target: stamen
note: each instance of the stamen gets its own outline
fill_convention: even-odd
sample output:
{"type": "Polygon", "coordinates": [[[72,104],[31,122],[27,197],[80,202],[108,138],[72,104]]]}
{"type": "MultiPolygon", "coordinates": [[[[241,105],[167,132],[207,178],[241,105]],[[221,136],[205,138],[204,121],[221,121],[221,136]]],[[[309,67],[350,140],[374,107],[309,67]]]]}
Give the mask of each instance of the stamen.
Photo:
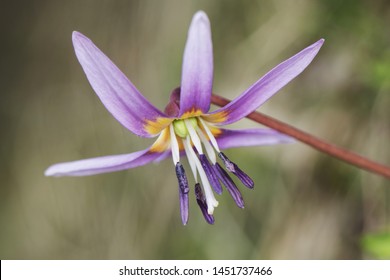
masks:
{"type": "Polygon", "coordinates": [[[192,147],[190,142],[191,140],[189,136],[188,135],[185,141],[183,141],[185,146],[187,144],[187,148],[186,152],[188,150],[187,156],[190,160],[195,162],[199,175],[203,184],[208,210],[209,215],[213,214],[214,208],[218,206],[218,202],[215,198],[209,182],[204,170],[201,164],[192,147]]]}
{"type": "Polygon", "coordinates": [[[241,208],[244,208],[244,202],[241,194],[239,190],[233,181],[225,170],[221,167],[219,163],[217,163],[214,166],[217,172],[216,172],[219,178],[223,183],[226,187],[226,188],[234,200],[237,206],[241,208]]]}
{"type": "Polygon", "coordinates": [[[243,184],[247,187],[252,189],[254,187],[254,183],[252,179],[244,172],[234,163],[230,161],[224,153],[220,152],[218,155],[224,163],[225,166],[227,170],[237,176],[243,184]]]}
{"type": "Polygon", "coordinates": [[[191,153],[192,148],[189,148],[184,142],[184,147],[187,157],[187,159],[191,168],[196,183],[198,183],[197,171],[196,164],[194,160],[192,160],[191,153]]]}
{"type": "Polygon", "coordinates": [[[220,152],[220,150],[216,140],[214,136],[208,127],[208,125],[202,118],[198,118],[200,121],[206,133],[215,149],[219,154],[220,152]]]}
{"type": "Polygon", "coordinates": [[[180,161],[180,154],[179,147],[176,136],[174,130],[172,123],[169,127],[170,131],[170,134],[172,158],[175,165],[180,161]]]}
{"type": "Polygon", "coordinates": [[[193,126],[193,125],[189,119],[185,119],[184,121],[186,125],[188,132],[191,138],[191,140],[197,150],[199,154],[203,154],[202,145],[201,147],[201,142],[198,135],[197,134],[193,126]]]}
{"type": "Polygon", "coordinates": [[[195,185],[195,194],[197,202],[197,203],[199,206],[206,221],[210,224],[214,224],[214,219],[213,215],[208,213],[207,208],[206,201],[200,185],[201,184],[197,183],[195,185]]]}
{"type": "Polygon", "coordinates": [[[214,164],[216,163],[216,156],[213,148],[209,141],[207,139],[202,130],[198,127],[196,127],[196,131],[198,134],[205,148],[209,158],[213,165],[214,164]]]}
{"type": "Polygon", "coordinates": [[[216,173],[214,169],[209,162],[204,154],[200,154],[199,157],[200,161],[205,172],[211,185],[216,193],[220,195],[221,193],[222,195],[222,187],[219,181],[216,173]]]}
{"type": "Polygon", "coordinates": [[[188,221],[189,198],[188,197],[189,190],[188,181],[183,167],[181,163],[179,162],[178,162],[175,167],[177,179],[178,179],[179,187],[179,195],[180,205],[181,217],[183,225],[186,225],[188,221]]]}

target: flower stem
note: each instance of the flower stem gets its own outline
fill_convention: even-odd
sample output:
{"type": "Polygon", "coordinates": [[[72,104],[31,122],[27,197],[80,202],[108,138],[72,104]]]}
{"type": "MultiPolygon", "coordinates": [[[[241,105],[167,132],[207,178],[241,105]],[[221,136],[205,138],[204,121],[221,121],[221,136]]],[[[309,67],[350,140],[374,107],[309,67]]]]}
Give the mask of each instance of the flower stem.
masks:
{"type": "MultiPolygon", "coordinates": [[[[247,116],[247,118],[292,137],[312,147],[313,148],[332,156],[352,165],[383,176],[390,179],[390,167],[384,165],[373,161],[345,149],[329,143],[280,121],[263,114],[255,111],[247,116]]],[[[211,100],[213,104],[221,107],[224,106],[231,101],[227,99],[214,94],[213,93],[211,100]]]]}

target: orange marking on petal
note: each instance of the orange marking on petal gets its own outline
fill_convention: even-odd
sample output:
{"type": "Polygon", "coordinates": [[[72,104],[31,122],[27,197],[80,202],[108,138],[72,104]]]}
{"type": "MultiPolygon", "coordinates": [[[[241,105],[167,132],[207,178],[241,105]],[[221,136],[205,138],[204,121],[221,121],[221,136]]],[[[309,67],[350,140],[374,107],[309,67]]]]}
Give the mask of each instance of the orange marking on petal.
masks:
{"type": "Polygon", "coordinates": [[[220,112],[202,116],[203,119],[209,122],[214,123],[218,123],[226,121],[228,116],[228,113],[225,109],[224,111],[220,111],[220,112]]]}
{"type": "Polygon", "coordinates": [[[192,108],[191,110],[186,112],[181,116],[177,119],[185,119],[187,118],[200,116],[204,113],[199,109],[192,108]]]}
{"type": "Polygon", "coordinates": [[[157,139],[153,144],[150,149],[150,152],[154,152],[159,153],[164,152],[168,147],[170,143],[170,136],[169,129],[167,126],[161,133],[157,139]]]}
{"type": "Polygon", "coordinates": [[[145,120],[144,126],[144,130],[148,132],[148,133],[152,135],[156,135],[158,134],[170,124],[172,123],[173,119],[169,118],[157,118],[157,119],[153,121],[151,120],[145,120]]]}

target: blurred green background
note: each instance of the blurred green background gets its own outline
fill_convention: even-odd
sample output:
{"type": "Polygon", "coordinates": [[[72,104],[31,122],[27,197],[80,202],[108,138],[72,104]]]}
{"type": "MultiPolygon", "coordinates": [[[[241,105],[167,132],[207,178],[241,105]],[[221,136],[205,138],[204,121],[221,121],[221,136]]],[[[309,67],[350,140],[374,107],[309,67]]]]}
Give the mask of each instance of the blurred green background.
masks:
{"type": "MultiPolygon", "coordinates": [[[[193,14],[200,9],[207,12],[212,25],[215,63],[214,92],[232,99],[276,65],[322,37],[326,39],[325,45],[307,70],[262,107],[261,111],[327,140],[360,153],[385,164],[390,164],[390,4],[388,0],[258,1],[199,0],[135,1],[55,1],[45,0],[23,1],[2,1],[0,79],[2,87],[0,109],[1,142],[0,149],[0,259],[353,259],[390,258],[390,181],[347,165],[298,143],[280,146],[232,149],[225,152],[253,177],[256,185],[254,190],[242,189],[246,204],[245,210],[237,208],[226,191],[219,199],[220,205],[215,212],[216,223],[212,226],[205,223],[192,194],[189,225],[181,226],[176,179],[171,160],[122,172],[77,178],[45,178],[43,171],[53,163],[97,156],[132,152],[144,148],[154,140],[137,138],[121,126],[106,110],[92,90],[74,54],[71,39],[72,30],[77,30],[91,38],[119,67],[151,102],[161,109],[165,107],[170,93],[180,82],[182,56],[188,27],[193,14]]],[[[255,123],[245,120],[233,127],[258,127],[255,123]]]]}

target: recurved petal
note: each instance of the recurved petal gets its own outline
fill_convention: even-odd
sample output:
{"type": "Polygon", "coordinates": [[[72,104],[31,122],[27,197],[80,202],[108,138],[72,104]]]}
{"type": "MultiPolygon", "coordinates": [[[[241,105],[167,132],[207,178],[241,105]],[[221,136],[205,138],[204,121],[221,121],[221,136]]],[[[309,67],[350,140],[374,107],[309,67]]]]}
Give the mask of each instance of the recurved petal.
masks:
{"type": "Polygon", "coordinates": [[[270,145],[294,142],[294,139],[286,135],[280,133],[271,129],[263,129],[260,128],[256,129],[233,130],[225,129],[220,129],[221,133],[216,138],[218,145],[221,150],[231,148],[246,146],[257,146],[270,145]]]}
{"type": "Polygon", "coordinates": [[[161,157],[162,153],[152,152],[148,149],[140,151],[128,154],[114,155],[80,160],[69,162],[55,164],[49,167],[45,172],[45,176],[53,176],[57,177],[64,176],[84,176],[123,170],[145,165],[161,157]]]}
{"type": "Polygon", "coordinates": [[[213,55],[211,34],[210,25],[207,15],[202,11],[198,11],[193,18],[189,30],[183,58],[181,85],[180,112],[179,115],[180,116],[188,112],[195,112],[200,111],[204,113],[208,112],[210,105],[210,101],[212,89],[213,71],[213,55]]]}
{"type": "Polygon", "coordinates": [[[72,37],[76,55],[92,87],[104,105],[113,116],[125,127],[137,135],[144,137],[151,137],[160,132],[163,127],[169,122],[169,118],[146,100],[137,89],[117,67],[105,54],[96,47],[90,39],[80,33],[75,31],[72,37]]]}
{"type": "Polygon", "coordinates": [[[209,121],[223,125],[235,122],[246,116],[255,110],[288,83],[302,72],[311,62],[317,54],[325,40],[323,38],[280,64],[274,68],[261,78],[243,93],[225,106],[205,116],[204,118],[209,121]]]}

